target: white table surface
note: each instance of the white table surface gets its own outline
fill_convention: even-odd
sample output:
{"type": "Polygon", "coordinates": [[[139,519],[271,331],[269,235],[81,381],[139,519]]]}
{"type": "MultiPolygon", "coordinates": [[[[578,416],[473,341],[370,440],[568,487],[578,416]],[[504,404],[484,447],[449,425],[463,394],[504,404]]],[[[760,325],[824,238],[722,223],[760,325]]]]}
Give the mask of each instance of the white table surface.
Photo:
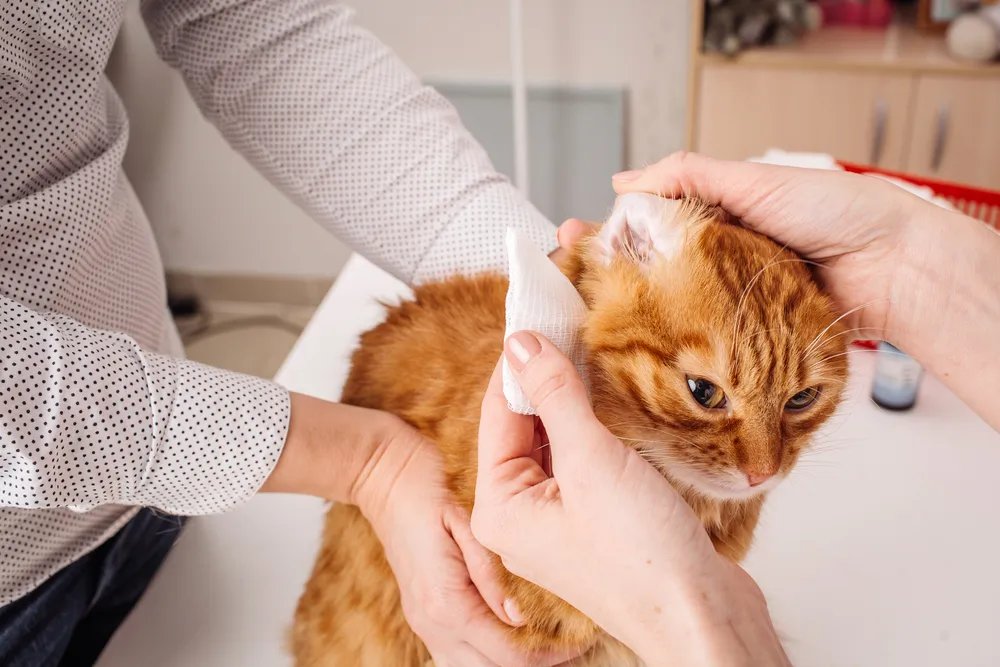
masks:
{"type": "MultiPolygon", "coordinates": [[[[873,355],[864,352],[852,355],[851,397],[830,425],[816,454],[809,456],[768,501],[754,549],[745,565],[764,590],[790,655],[798,667],[905,667],[1000,665],[1000,574],[996,567],[1000,533],[1000,438],[934,379],[925,379],[916,409],[899,415],[881,411],[868,400],[873,355]]],[[[143,600],[113,640],[99,667],[257,667],[290,665],[282,644],[299,593],[312,565],[320,529],[322,502],[292,497],[260,497],[224,516],[194,518],[143,600]]],[[[357,335],[382,318],[375,298],[390,299],[406,293],[405,286],[357,256],[350,260],[275,379],[290,389],[336,400],[357,335]]]]}

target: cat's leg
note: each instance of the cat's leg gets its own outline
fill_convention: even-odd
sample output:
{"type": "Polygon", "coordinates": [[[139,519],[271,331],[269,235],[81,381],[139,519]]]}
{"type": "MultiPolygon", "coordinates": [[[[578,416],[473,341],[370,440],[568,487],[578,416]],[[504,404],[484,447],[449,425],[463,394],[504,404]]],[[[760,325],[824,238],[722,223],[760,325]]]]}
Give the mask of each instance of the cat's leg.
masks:
{"type": "Polygon", "coordinates": [[[346,505],[334,505],[328,513],[320,553],[311,576],[299,601],[290,638],[295,667],[424,667],[430,660],[429,653],[405,620],[400,601],[399,590],[380,543],[370,525],[357,508],[346,505]]]}

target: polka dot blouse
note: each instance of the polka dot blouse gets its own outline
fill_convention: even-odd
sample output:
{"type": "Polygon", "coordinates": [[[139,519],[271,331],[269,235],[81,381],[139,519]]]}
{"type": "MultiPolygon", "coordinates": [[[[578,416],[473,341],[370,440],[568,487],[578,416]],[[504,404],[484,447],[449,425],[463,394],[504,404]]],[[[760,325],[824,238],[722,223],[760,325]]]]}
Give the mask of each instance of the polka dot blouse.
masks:
{"type": "MultiPolygon", "coordinates": [[[[0,605],[17,599],[115,533],[142,505],[186,516],[227,511],[252,496],[275,465],[285,438],[289,408],[288,392],[273,383],[183,360],[166,307],[162,268],[151,231],[121,169],[129,132],[125,110],[103,72],[123,17],[125,0],[19,0],[0,7],[0,540],[0,605]]],[[[397,277],[413,283],[459,271],[504,268],[503,232],[509,224],[520,228],[545,250],[556,248],[555,229],[498,173],[443,98],[423,85],[386,47],[353,23],[352,12],[338,2],[318,0],[142,0],[142,13],[160,56],[181,73],[198,105],[234,148],[332,233],[397,277]]]]}

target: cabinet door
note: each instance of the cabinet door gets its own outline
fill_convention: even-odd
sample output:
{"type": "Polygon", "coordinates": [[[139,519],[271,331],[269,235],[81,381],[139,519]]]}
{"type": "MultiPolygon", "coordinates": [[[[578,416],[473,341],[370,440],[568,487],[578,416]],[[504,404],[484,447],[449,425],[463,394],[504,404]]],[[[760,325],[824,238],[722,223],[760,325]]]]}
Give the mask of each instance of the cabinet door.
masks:
{"type": "Polygon", "coordinates": [[[791,151],[823,152],[842,160],[898,169],[902,168],[905,141],[908,136],[909,106],[914,80],[909,74],[889,75],[858,70],[790,69],[706,64],[702,67],[695,133],[695,150],[717,158],[740,159],[761,155],[768,147],[791,151]]]}
{"type": "Polygon", "coordinates": [[[964,78],[952,76],[924,75],[918,79],[911,144],[906,170],[916,174],[969,185],[1000,189],[1000,80],[983,78],[964,78]]]}

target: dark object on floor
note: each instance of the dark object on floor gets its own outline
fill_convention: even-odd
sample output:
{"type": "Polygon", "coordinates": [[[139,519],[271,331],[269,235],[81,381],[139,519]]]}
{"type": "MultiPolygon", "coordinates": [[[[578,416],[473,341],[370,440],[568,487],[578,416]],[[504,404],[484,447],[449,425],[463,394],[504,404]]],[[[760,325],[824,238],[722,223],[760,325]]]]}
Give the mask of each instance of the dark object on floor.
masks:
{"type": "Polygon", "coordinates": [[[168,306],[170,311],[174,318],[183,317],[189,317],[197,315],[201,312],[201,305],[196,296],[177,296],[168,294],[168,306]]]}

